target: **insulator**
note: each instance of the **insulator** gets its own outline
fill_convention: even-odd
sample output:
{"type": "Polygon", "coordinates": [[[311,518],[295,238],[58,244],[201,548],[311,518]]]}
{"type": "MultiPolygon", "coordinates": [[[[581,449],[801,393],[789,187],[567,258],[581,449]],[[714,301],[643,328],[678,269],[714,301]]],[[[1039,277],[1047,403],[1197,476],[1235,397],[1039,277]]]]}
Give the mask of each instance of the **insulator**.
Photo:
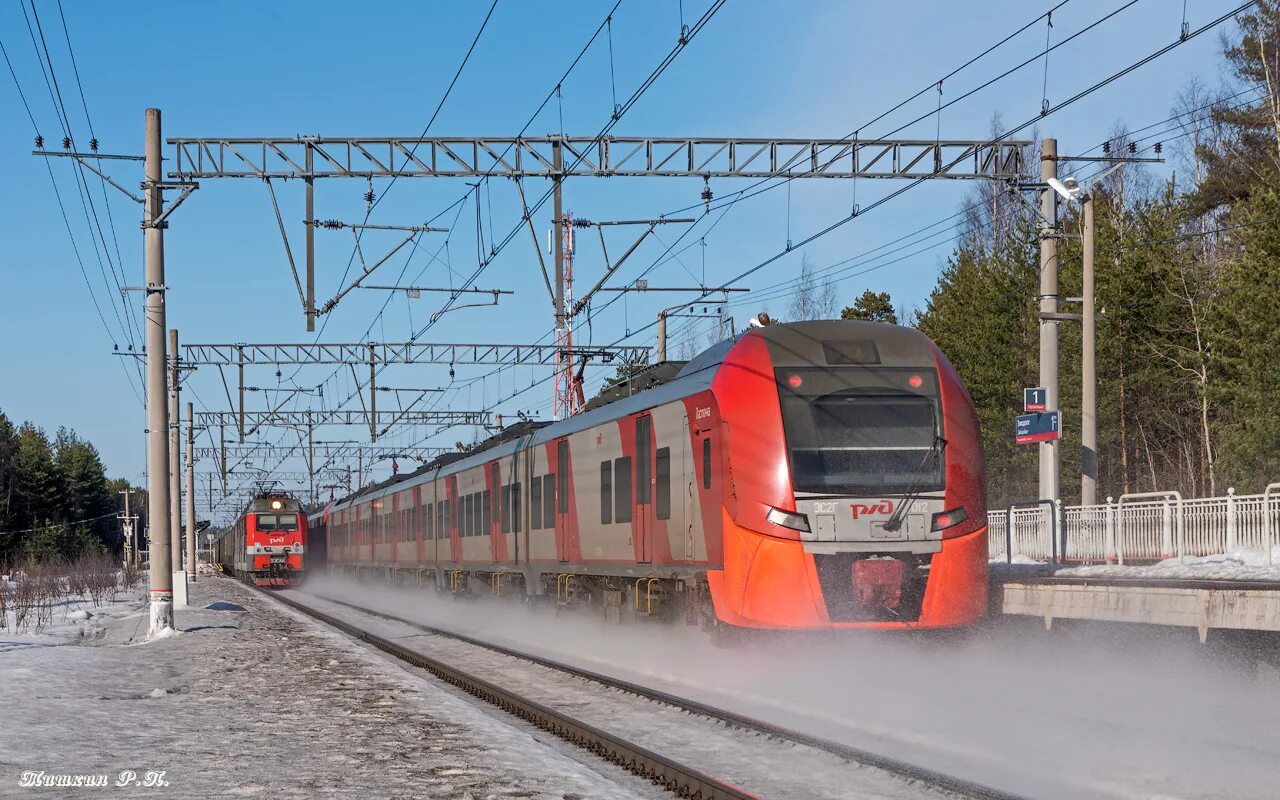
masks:
{"type": "Polygon", "coordinates": [[[91,152],[97,152],[99,148],[99,140],[95,137],[90,140],[89,144],[91,152]]]}
{"type": "Polygon", "coordinates": [[[63,144],[64,149],[70,150],[72,146],[72,141],[70,137],[64,137],[62,141],[62,146],[63,144]]]}
{"type": "Polygon", "coordinates": [[[38,134],[35,138],[35,147],[38,149],[43,149],[44,145],[44,137],[38,134]]]}
{"type": "Polygon", "coordinates": [[[1162,143],[1158,142],[1154,144],[1154,151],[1156,155],[1160,155],[1162,151],[1162,143]]]}
{"type": "Polygon", "coordinates": [[[709,186],[709,182],[704,179],[704,187],[701,193],[701,199],[705,204],[709,204],[713,198],[713,193],[709,186]]]}
{"type": "Polygon", "coordinates": [[[1105,154],[1111,154],[1111,142],[1104,142],[1102,146],[1103,152],[1105,154]]]}
{"type": "Polygon", "coordinates": [[[1134,154],[1137,150],[1135,142],[1128,142],[1128,150],[1130,154],[1134,154]]]}

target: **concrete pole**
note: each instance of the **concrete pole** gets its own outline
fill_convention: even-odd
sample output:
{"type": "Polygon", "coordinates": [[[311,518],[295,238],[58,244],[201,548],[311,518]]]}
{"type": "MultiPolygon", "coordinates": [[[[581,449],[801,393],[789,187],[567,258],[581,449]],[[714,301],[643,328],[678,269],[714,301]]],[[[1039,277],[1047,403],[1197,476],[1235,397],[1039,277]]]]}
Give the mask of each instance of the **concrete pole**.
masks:
{"type": "Polygon", "coordinates": [[[188,580],[192,582],[196,581],[196,524],[195,520],[196,512],[196,490],[194,474],[194,414],[193,403],[187,402],[187,419],[188,419],[185,463],[186,471],[186,529],[187,544],[186,551],[186,571],[188,580]]]}
{"type": "Polygon", "coordinates": [[[147,379],[148,447],[147,473],[150,606],[150,636],[155,637],[174,629],[172,577],[169,535],[169,435],[168,408],[166,402],[166,323],[163,230],[149,224],[162,213],[163,204],[162,189],[155,184],[162,180],[161,135],[161,112],[152,108],[145,111],[145,175],[147,187],[144,209],[145,271],[146,296],[145,309],[147,379]]]}
{"type": "MultiPolygon", "coordinates": [[[[1042,215],[1048,222],[1043,224],[1040,237],[1040,269],[1039,310],[1041,314],[1056,314],[1058,310],[1058,266],[1056,230],[1056,192],[1046,186],[1041,197],[1042,215]]],[[[1059,410],[1059,349],[1058,322],[1042,317],[1039,321],[1039,384],[1046,389],[1046,412],[1059,410]]],[[[1039,498],[1059,500],[1060,452],[1058,440],[1039,443],[1039,498]]],[[[1042,141],[1041,160],[1041,180],[1046,183],[1049,178],[1057,178],[1057,139],[1047,138],[1042,141]]]]}
{"type": "Polygon", "coordinates": [[[125,565],[131,564],[133,559],[132,550],[132,522],[130,514],[130,501],[131,489],[121,490],[117,493],[124,495],[124,514],[122,520],[124,539],[124,561],[125,565]]]}
{"type": "Polygon", "coordinates": [[[304,180],[305,184],[305,200],[306,230],[305,234],[306,250],[306,307],[305,311],[307,331],[312,333],[315,329],[316,319],[315,292],[314,199],[314,180],[312,176],[313,164],[313,148],[309,142],[305,148],[305,169],[307,176],[304,180]]]}
{"type": "Polygon", "coordinates": [[[1097,457],[1096,406],[1096,328],[1095,305],[1095,233],[1093,197],[1087,194],[1082,201],[1082,238],[1083,260],[1082,301],[1082,403],[1081,426],[1082,462],[1081,489],[1081,504],[1087,506],[1096,504],[1098,471],[1097,457]]]}
{"type": "Polygon", "coordinates": [[[169,332],[170,356],[169,414],[170,426],[170,533],[172,568],[175,578],[183,572],[182,533],[182,508],[181,485],[182,474],[181,459],[181,419],[179,401],[179,385],[180,377],[178,353],[178,331],[172,328],[169,332]]]}
{"type": "Polygon", "coordinates": [[[656,363],[660,364],[667,360],[667,308],[658,313],[657,320],[657,332],[656,363]]]}
{"type": "Polygon", "coordinates": [[[564,233],[561,171],[563,167],[562,145],[556,141],[553,145],[553,167],[556,174],[553,180],[554,247],[554,270],[555,292],[554,304],[555,326],[558,333],[565,325],[564,264],[564,233]]]}

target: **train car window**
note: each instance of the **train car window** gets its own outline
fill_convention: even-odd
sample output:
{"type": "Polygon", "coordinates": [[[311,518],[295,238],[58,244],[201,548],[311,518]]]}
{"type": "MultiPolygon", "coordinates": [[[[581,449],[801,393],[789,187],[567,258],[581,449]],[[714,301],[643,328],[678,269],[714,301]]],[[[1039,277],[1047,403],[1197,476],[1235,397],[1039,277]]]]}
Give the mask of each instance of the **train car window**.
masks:
{"type": "Polygon", "coordinates": [[[652,427],[652,418],[648,416],[643,416],[637,419],[635,436],[636,444],[635,484],[636,502],[642,504],[648,504],[651,500],[651,480],[650,471],[651,459],[650,450],[652,427]]]}
{"type": "Polygon", "coordinates": [[[483,534],[482,524],[483,520],[483,497],[481,492],[477,492],[473,493],[474,503],[472,511],[473,516],[472,525],[472,536],[479,536],[483,534]]]}
{"type": "Polygon", "coordinates": [[[426,520],[425,527],[425,538],[429,540],[434,539],[434,504],[428,503],[425,507],[425,516],[426,520]]]}
{"type": "Polygon", "coordinates": [[[514,533],[521,533],[521,485],[519,482],[511,484],[511,505],[512,527],[514,533]]]}
{"type": "Polygon", "coordinates": [[[542,479],[538,475],[532,478],[531,487],[531,503],[530,514],[531,530],[537,530],[542,528],[542,479]]]}
{"type": "Polygon", "coordinates": [[[492,495],[492,490],[485,489],[482,495],[482,505],[483,509],[481,530],[483,535],[488,535],[492,529],[492,518],[493,514],[492,495]]]}
{"type": "Polygon", "coordinates": [[[511,532],[511,485],[502,486],[501,493],[501,530],[503,534],[511,532]]]}
{"type": "Polygon", "coordinates": [[[612,462],[605,459],[600,466],[600,524],[610,524],[612,520],[612,462]]]}
{"type": "Polygon", "coordinates": [[[557,493],[557,507],[558,513],[568,513],[569,450],[567,440],[561,440],[557,446],[557,476],[558,480],[557,493]]]}
{"type": "Polygon", "coordinates": [[[656,519],[665,520],[670,519],[671,513],[671,494],[670,447],[663,447],[656,451],[655,475],[656,485],[656,519]]]}
{"type": "Polygon", "coordinates": [[[711,488],[711,479],[712,475],[711,462],[711,442],[710,438],[704,438],[702,444],[702,477],[703,487],[707,489],[711,488]]]}
{"type": "Polygon", "coordinates": [[[448,539],[447,524],[445,517],[446,512],[447,500],[441,500],[436,503],[436,528],[437,536],[441,539],[448,539]]]}
{"type": "Polygon", "coordinates": [[[556,493],[556,483],[554,474],[550,473],[543,477],[543,508],[544,512],[543,516],[544,528],[550,529],[554,529],[555,525],[556,493]]]}
{"type": "Polygon", "coordinates": [[[614,460],[614,521],[618,523],[630,523],[632,518],[632,459],[628,455],[614,460]]]}

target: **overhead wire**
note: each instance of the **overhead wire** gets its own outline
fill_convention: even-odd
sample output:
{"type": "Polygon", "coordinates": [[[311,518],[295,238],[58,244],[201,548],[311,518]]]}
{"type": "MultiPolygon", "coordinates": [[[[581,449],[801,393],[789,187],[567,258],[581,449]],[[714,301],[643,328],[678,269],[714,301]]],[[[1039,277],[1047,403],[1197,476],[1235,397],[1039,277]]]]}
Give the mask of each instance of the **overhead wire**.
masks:
{"type": "MultiPolygon", "coordinates": [[[[1052,105],[1044,112],[994,138],[988,145],[996,143],[1033,124],[1042,118],[1065,108],[1138,69],[1183,44],[1227,21],[1256,3],[1248,2],[1192,31],[1187,31],[1176,41],[1157,50],[1086,88],[1060,103],[1052,105]]],[[[724,284],[731,285],[747,275],[751,274],[784,255],[785,251],[760,263],[724,284]]],[[[869,210],[890,200],[922,182],[925,178],[918,178],[903,188],[876,202],[869,210]]],[[[845,219],[825,228],[806,238],[801,244],[805,244],[829,233],[849,220],[845,219]]],[[[641,328],[619,338],[612,343],[616,345],[656,326],[656,322],[651,322],[641,328]]],[[[526,388],[521,389],[499,402],[505,402],[551,379],[547,377],[526,388]]],[[[704,298],[711,293],[703,293],[704,298]]]]}

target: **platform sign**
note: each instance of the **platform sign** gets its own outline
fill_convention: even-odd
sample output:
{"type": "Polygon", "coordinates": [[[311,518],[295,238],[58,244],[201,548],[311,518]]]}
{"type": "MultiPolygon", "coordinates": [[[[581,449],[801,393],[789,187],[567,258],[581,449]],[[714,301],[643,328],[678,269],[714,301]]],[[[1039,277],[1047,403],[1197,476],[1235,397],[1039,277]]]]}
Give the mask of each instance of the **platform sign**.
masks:
{"type": "Polygon", "coordinates": [[[1030,412],[1045,411],[1047,408],[1047,390],[1042,387],[1037,388],[1024,388],[1024,410],[1030,412]]]}
{"type": "Polygon", "coordinates": [[[1015,440],[1017,444],[1023,444],[1053,441],[1060,438],[1060,411],[1041,412],[1017,416],[1015,430],[1015,440]]]}

